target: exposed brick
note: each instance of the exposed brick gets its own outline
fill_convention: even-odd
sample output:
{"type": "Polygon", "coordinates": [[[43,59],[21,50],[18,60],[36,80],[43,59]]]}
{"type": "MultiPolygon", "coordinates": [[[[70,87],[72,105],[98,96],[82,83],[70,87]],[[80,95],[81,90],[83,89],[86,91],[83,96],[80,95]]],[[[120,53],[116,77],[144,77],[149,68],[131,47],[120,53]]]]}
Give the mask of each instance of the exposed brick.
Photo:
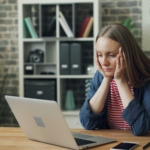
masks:
{"type": "Polygon", "coordinates": [[[127,5],[133,7],[137,6],[138,2],[136,1],[129,1],[128,4],[130,5],[127,5]]]}
{"type": "Polygon", "coordinates": [[[0,24],[3,24],[8,25],[12,24],[13,21],[9,19],[0,19],[0,24]]]}
{"type": "Polygon", "coordinates": [[[137,6],[137,1],[121,1],[123,2],[119,2],[116,4],[120,7],[133,7],[137,6]]]}
{"type": "Polygon", "coordinates": [[[135,36],[140,35],[140,31],[136,29],[135,28],[134,33],[135,36]]]}
{"type": "Polygon", "coordinates": [[[134,27],[136,28],[140,28],[141,30],[141,23],[133,23],[134,27]]]}
{"type": "Polygon", "coordinates": [[[18,40],[12,40],[11,43],[11,45],[18,45],[18,40]]]}
{"type": "Polygon", "coordinates": [[[128,18],[129,18],[133,21],[138,21],[139,17],[137,16],[129,16],[125,15],[127,16],[118,16],[118,21],[122,21],[128,18]]]}
{"type": "Polygon", "coordinates": [[[0,34],[0,36],[2,39],[11,38],[11,35],[8,33],[4,32],[3,34],[0,34]]]}
{"type": "Polygon", "coordinates": [[[9,26],[9,31],[16,32],[18,31],[18,27],[14,26],[14,28],[12,25],[10,28],[9,26]]]}
{"type": "Polygon", "coordinates": [[[135,14],[141,13],[141,8],[133,8],[132,11],[132,13],[137,13],[135,14]]]}
{"type": "Polygon", "coordinates": [[[7,4],[7,0],[1,0],[1,4],[7,4]]]}
{"type": "Polygon", "coordinates": [[[17,2],[17,0],[8,0],[8,3],[12,4],[16,4],[17,2]]]}
{"type": "Polygon", "coordinates": [[[102,12],[103,15],[105,15],[109,14],[109,9],[103,9],[102,12]]]}
{"type": "Polygon", "coordinates": [[[103,8],[106,7],[111,7],[109,8],[114,7],[115,7],[116,3],[114,2],[102,2],[102,6],[103,8]]]}
{"type": "Polygon", "coordinates": [[[12,10],[12,7],[10,6],[4,5],[0,5],[0,11],[7,11],[12,10]]]}
{"type": "Polygon", "coordinates": [[[18,47],[11,47],[11,51],[15,52],[18,51],[18,47]]]}
{"type": "MultiPolygon", "coordinates": [[[[7,65],[16,65],[18,63],[16,61],[10,60],[9,62],[9,60],[4,63],[7,65]]],[[[13,75],[9,75],[10,78],[14,76],[13,75]]],[[[15,75],[15,77],[16,77],[16,76],[15,75]]]]}
{"type": "Polygon", "coordinates": [[[116,15],[121,14],[129,14],[130,13],[130,9],[111,9],[110,12],[110,14],[116,14],[114,15],[118,14],[116,15]]]}
{"type": "Polygon", "coordinates": [[[116,17],[115,16],[111,17],[113,16],[103,16],[102,19],[102,21],[114,21],[115,22],[116,21],[116,17]]]}
{"type": "MultiPolygon", "coordinates": [[[[5,51],[5,47],[0,47],[0,52],[4,52],[5,51]]],[[[1,54],[0,57],[1,59],[1,54]]]]}
{"type": "Polygon", "coordinates": [[[17,25],[18,25],[18,19],[16,19],[15,21],[14,19],[14,24],[17,25]]]}
{"type": "Polygon", "coordinates": [[[11,56],[12,59],[14,59],[18,58],[18,53],[13,53],[11,56]]]}
{"type": "Polygon", "coordinates": [[[5,17],[7,16],[5,12],[0,12],[0,17],[4,18],[5,17]]]}
{"type": "Polygon", "coordinates": [[[14,10],[18,10],[18,6],[16,4],[14,7],[14,10]]]}
{"type": "Polygon", "coordinates": [[[4,45],[2,46],[6,45],[4,46],[8,45],[8,41],[4,40],[0,40],[0,45],[4,45]]]}
{"type": "Polygon", "coordinates": [[[4,32],[2,31],[7,31],[7,27],[1,26],[0,27],[0,31],[1,31],[4,32]]]}
{"type": "Polygon", "coordinates": [[[9,17],[13,18],[11,17],[16,18],[18,17],[16,12],[10,12],[9,15],[9,17]]]}
{"type": "Polygon", "coordinates": [[[142,1],[139,1],[139,6],[142,6],[142,1]]]}
{"type": "Polygon", "coordinates": [[[17,85],[19,84],[19,81],[18,80],[14,80],[13,79],[12,84],[17,85]]]}

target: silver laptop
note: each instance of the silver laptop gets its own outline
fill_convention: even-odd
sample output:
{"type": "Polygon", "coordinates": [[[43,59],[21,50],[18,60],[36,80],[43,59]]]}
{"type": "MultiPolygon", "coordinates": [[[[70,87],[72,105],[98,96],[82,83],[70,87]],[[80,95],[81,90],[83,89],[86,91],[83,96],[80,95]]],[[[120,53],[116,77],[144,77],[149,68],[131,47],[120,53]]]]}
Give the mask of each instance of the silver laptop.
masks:
{"type": "Polygon", "coordinates": [[[19,124],[24,133],[27,138],[34,140],[39,141],[50,144],[68,148],[77,150],[80,149],[87,149],[87,148],[96,146],[116,141],[115,139],[107,138],[98,136],[94,136],[72,132],[71,132],[61,111],[59,107],[55,101],[45,100],[34,99],[30,98],[26,98],[10,96],[4,96],[7,101],[19,124]]]}

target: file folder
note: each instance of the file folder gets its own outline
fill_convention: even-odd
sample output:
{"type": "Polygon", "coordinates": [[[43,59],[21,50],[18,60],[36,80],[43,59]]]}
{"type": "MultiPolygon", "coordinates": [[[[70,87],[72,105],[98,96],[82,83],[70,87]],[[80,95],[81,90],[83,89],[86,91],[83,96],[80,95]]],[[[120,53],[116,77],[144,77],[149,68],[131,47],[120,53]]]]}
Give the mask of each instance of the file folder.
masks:
{"type": "Polygon", "coordinates": [[[67,43],[61,43],[60,46],[60,73],[61,75],[65,75],[70,74],[70,59],[69,50],[70,52],[69,48],[69,44],[67,43]]]}
{"type": "Polygon", "coordinates": [[[77,75],[81,74],[81,45],[78,43],[72,43],[71,45],[70,54],[71,68],[71,73],[72,75],[76,75],[79,74],[77,75]]]}

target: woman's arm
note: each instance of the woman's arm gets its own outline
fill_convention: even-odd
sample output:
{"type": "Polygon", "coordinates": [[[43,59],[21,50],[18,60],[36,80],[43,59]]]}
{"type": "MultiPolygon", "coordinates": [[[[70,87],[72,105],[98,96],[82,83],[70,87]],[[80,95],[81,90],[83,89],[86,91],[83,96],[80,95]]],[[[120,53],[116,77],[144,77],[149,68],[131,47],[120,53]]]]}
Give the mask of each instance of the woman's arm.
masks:
{"type": "Polygon", "coordinates": [[[102,82],[98,89],[92,98],[90,99],[89,104],[92,111],[96,114],[100,114],[104,107],[105,101],[108,93],[110,81],[112,79],[108,78],[104,78],[102,81],[102,82]]]}
{"type": "MultiPolygon", "coordinates": [[[[106,106],[103,106],[103,111],[102,109],[100,114],[100,112],[98,113],[93,112],[89,103],[90,103],[89,101],[91,100],[99,89],[101,84],[102,84],[103,78],[103,76],[98,72],[100,71],[97,71],[94,76],[91,82],[89,91],[88,91],[86,100],[83,105],[81,109],[80,110],[80,115],[79,113],[80,121],[82,125],[85,129],[93,129],[91,130],[98,129],[104,129],[105,127],[105,121],[106,109],[104,107],[106,106]]],[[[96,97],[99,95],[99,96],[103,95],[103,93],[99,93],[96,97]]],[[[106,97],[105,100],[103,101],[106,101],[106,97]]],[[[106,96],[108,94],[107,92],[106,96]]]]}
{"type": "Polygon", "coordinates": [[[134,93],[135,97],[129,104],[125,109],[122,114],[122,116],[128,123],[131,127],[131,129],[134,135],[138,135],[137,136],[146,134],[150,129],[150,80],[149,83],[148,83],[143,87],[136,89],[135,89],[134,93]]]}
{"type": "Polygon", "coordinates": [[[122,114],[122,116],[127,123],[131,126],[131,129],[134,135],[143,135],[149,131],[150,129],[150,82],[144,85],[146,86],[139,88],[134,91],[134,96],[132,93],[128,85],[126,75],[126,68],[127,70],[125,63],[125,57],[123,56],[123,52],[120,48],[119,53],[116,62],[116,68],[115,72],[114,77],[116,81],[121,99],[124,107],[125,109],[122,114]]]}
{"type": "Polygon", "coordinates": [[[125,81],[116,80],[116,82],[120,96],[120,98],[121,98],[124,109],[128,106],[128,105],[134,98],[134,96],[131,91],[127,82],[125,81]]]}
{"type": "Polygon", "coordinates": [[[126,69],[129,69],[127,68],[126,68],[125,59],[125,55],[124,57],[123,52],[121,46],[119,49],[119,54],[117,55],[116,64],[116,69],[114,74],[114,78],[115,78],[118,89],[122,102],[122,103],[125,109],[128,105],[130,101],[131,102],[134,98],[134,97],[130,89],[128,84],[128,80],[126,74],[126,69]]]}

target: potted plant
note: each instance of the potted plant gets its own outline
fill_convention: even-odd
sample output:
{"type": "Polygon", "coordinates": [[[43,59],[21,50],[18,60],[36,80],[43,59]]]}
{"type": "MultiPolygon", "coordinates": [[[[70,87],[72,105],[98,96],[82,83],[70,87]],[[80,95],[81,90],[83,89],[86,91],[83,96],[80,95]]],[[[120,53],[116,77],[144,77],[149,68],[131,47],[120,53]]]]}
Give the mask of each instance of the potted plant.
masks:
{"type": "Polygon", "coordinates": [[[128,28],[133,35],[134,33],[134,26],[133,26],[131,18],[127,18],[121,22],[121,24],[128,28]]]}

